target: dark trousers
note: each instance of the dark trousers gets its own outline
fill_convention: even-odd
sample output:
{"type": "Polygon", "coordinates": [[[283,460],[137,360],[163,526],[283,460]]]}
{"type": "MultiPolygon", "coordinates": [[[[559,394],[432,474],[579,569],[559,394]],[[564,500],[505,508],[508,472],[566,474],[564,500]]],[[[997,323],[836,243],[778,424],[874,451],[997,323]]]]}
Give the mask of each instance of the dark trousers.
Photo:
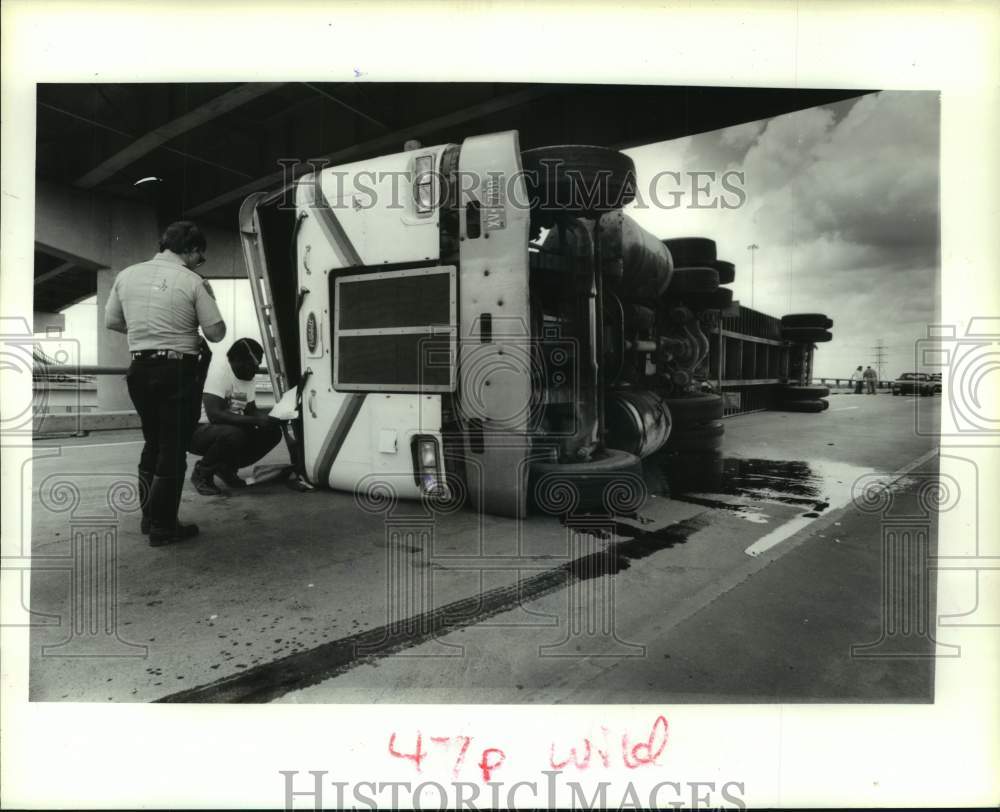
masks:
{"type": "Polygon", "coordinates": [[[201,466],[211,469],[223,468],[233,471],[251,464],[262,458],[282,440],[282,431],[278,423],[264,427],[241,426],[207,423],[198,423],[190,440],[189,451],[202,456],[201,466]]]}
{"type": "Polygon", "coordinates": [[[859,379],[860,380],[856,380],[854,394],[861,394],[863,391],[863,381],[859,379]]]}
{"type": "Polygon", "coordinates": [[[186,453],[191,434],[196,424],[201,394],[201,383],[196,359],[192,356],[179,360],[155,358],[133,360],[126,377],[128,391],[141,421],[144,443],[140,458],[139,468],[160,477],[172,478],[183,477],[186,469],[186,453]]]}

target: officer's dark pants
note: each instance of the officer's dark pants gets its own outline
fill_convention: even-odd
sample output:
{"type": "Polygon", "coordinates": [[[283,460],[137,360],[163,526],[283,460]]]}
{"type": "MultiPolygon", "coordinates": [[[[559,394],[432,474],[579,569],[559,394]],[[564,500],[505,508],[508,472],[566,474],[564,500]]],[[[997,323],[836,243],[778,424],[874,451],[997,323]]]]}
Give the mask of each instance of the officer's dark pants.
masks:
{"type": "Polygon", "coordinates": [[[275,447],[282,440],[282,432],[279,424],[269,425],[265,427],[240,426],[206,423],[200,423],[196,427],[191,439],[189,451],[202,456],[201,466],[209,470],[226,469],[234,472],[259,460],[275,447]]]}
{"type": "Polygon", "coordinates": [[[170,528],[176,523],[177,509],[184,480],[187,447],[197,419],[201,390],[197,360],[193,356],[182,359],[152,358],[133,360],[126,377],[128,391],[141,421],[144,443],[139,462],[140,479],[149,483],[148,514],[155,526],[170,528]]]}

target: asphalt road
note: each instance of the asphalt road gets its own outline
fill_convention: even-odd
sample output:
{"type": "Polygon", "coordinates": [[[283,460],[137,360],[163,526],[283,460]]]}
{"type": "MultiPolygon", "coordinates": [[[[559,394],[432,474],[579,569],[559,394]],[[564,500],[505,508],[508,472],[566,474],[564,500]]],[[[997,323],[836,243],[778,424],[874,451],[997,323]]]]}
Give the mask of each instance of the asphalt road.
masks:
{"type": "MultiPolygon", "coordinates": [[[[890,635],[912,657],[878,657],[893,620],[884,607],[885,516],[851,501],[864,483],[890,484],[897,504],[910,504],[921,482],[937,471],[933,442],[914,432],[915,408],[937,410],[940,400],[842,395],[822,415],[762,413],[727,420],[724,455],[712,460],[663,458],[646,465],[650,498],[635,516],[563,521],[539,515],[521,523],[463,512],[436,516],[405,502],[385,513],[362,511],[348,493],[295,493],[275,482],[238,495],[204,498],[187,488],[181,514],[201,524],[203,534],[192,543],[156,549],[146,546],[116,484],[132,480],[139,446],[131,434],[37,443],[32,468],[31,699],[57,701],[630,703],[634,702],[931,701],[934,661],[919,656],[929,646],[927,634],[890,635]]],[[[917,555],[905,559],[916,580],[927,576],[917,555]]],[[[913,612],[933,618],[932,603],[916,597],[913,612]]],[[[932,550],[935,524],[929,516],[924,533],[932,550]]]]}

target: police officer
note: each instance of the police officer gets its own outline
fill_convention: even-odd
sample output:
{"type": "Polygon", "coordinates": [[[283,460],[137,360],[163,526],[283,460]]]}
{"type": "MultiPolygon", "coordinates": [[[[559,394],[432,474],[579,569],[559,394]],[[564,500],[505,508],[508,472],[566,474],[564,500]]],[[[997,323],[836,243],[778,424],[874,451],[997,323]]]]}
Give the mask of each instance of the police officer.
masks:
{"type": "Polygon", "coordinates": [[[105,309],[106,328],[127,334],[132,360],[126,379],[129,393],[141,421],[144,440],[138,471],[143,509],[142,531],[148,533],[150,546],[159,546],[198,535],[197,525],[179,523],[177,515],[186,469],[186,451],[199,414],[204,368],[199,362],[200,345],[205,345],[198,332],[199,325],[208,341],[219,342],[225,337],[226,327],[208,282],[195,271],[205,260],[206,238],[193,222],[179,221],[168,226],[159,242],[159,252],[150,260],[126,268],[117,275],[105,309]]]}

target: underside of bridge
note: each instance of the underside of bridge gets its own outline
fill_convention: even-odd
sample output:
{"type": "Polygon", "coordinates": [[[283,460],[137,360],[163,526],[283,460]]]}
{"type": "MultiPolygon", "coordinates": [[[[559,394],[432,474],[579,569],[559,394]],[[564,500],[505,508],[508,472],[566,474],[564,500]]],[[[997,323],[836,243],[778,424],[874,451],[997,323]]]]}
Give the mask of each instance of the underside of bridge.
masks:
{"type": "MultiPolygon", "coordinates": [[[[325,159],[335,165],[402,150],[407,139],[427,144],[460,142],[469,135],[517,128],[522,149],[567,142],[626,148],[686,136],[856,97],[870,91],[760,88],[482,83],[296,83],[42,84],[37,89],[36,213],[34,296],[36,314],[56,313],[97,293],[100,306],[117,271],[152,254],[161,227],[181,217],[196,220],[207,232],[211,254],[202,272],[210,278],[244,276],[236,229],[238,206],[250,192],[279,187],[288,175],[281,162],[325,159]]],[[[100,330],[99,364],[114,364],[126,358],[122,338],[100,330]]],[[[108,386],[100,397],[104,408],[128,407],[122,386],[108,386]]]]}

